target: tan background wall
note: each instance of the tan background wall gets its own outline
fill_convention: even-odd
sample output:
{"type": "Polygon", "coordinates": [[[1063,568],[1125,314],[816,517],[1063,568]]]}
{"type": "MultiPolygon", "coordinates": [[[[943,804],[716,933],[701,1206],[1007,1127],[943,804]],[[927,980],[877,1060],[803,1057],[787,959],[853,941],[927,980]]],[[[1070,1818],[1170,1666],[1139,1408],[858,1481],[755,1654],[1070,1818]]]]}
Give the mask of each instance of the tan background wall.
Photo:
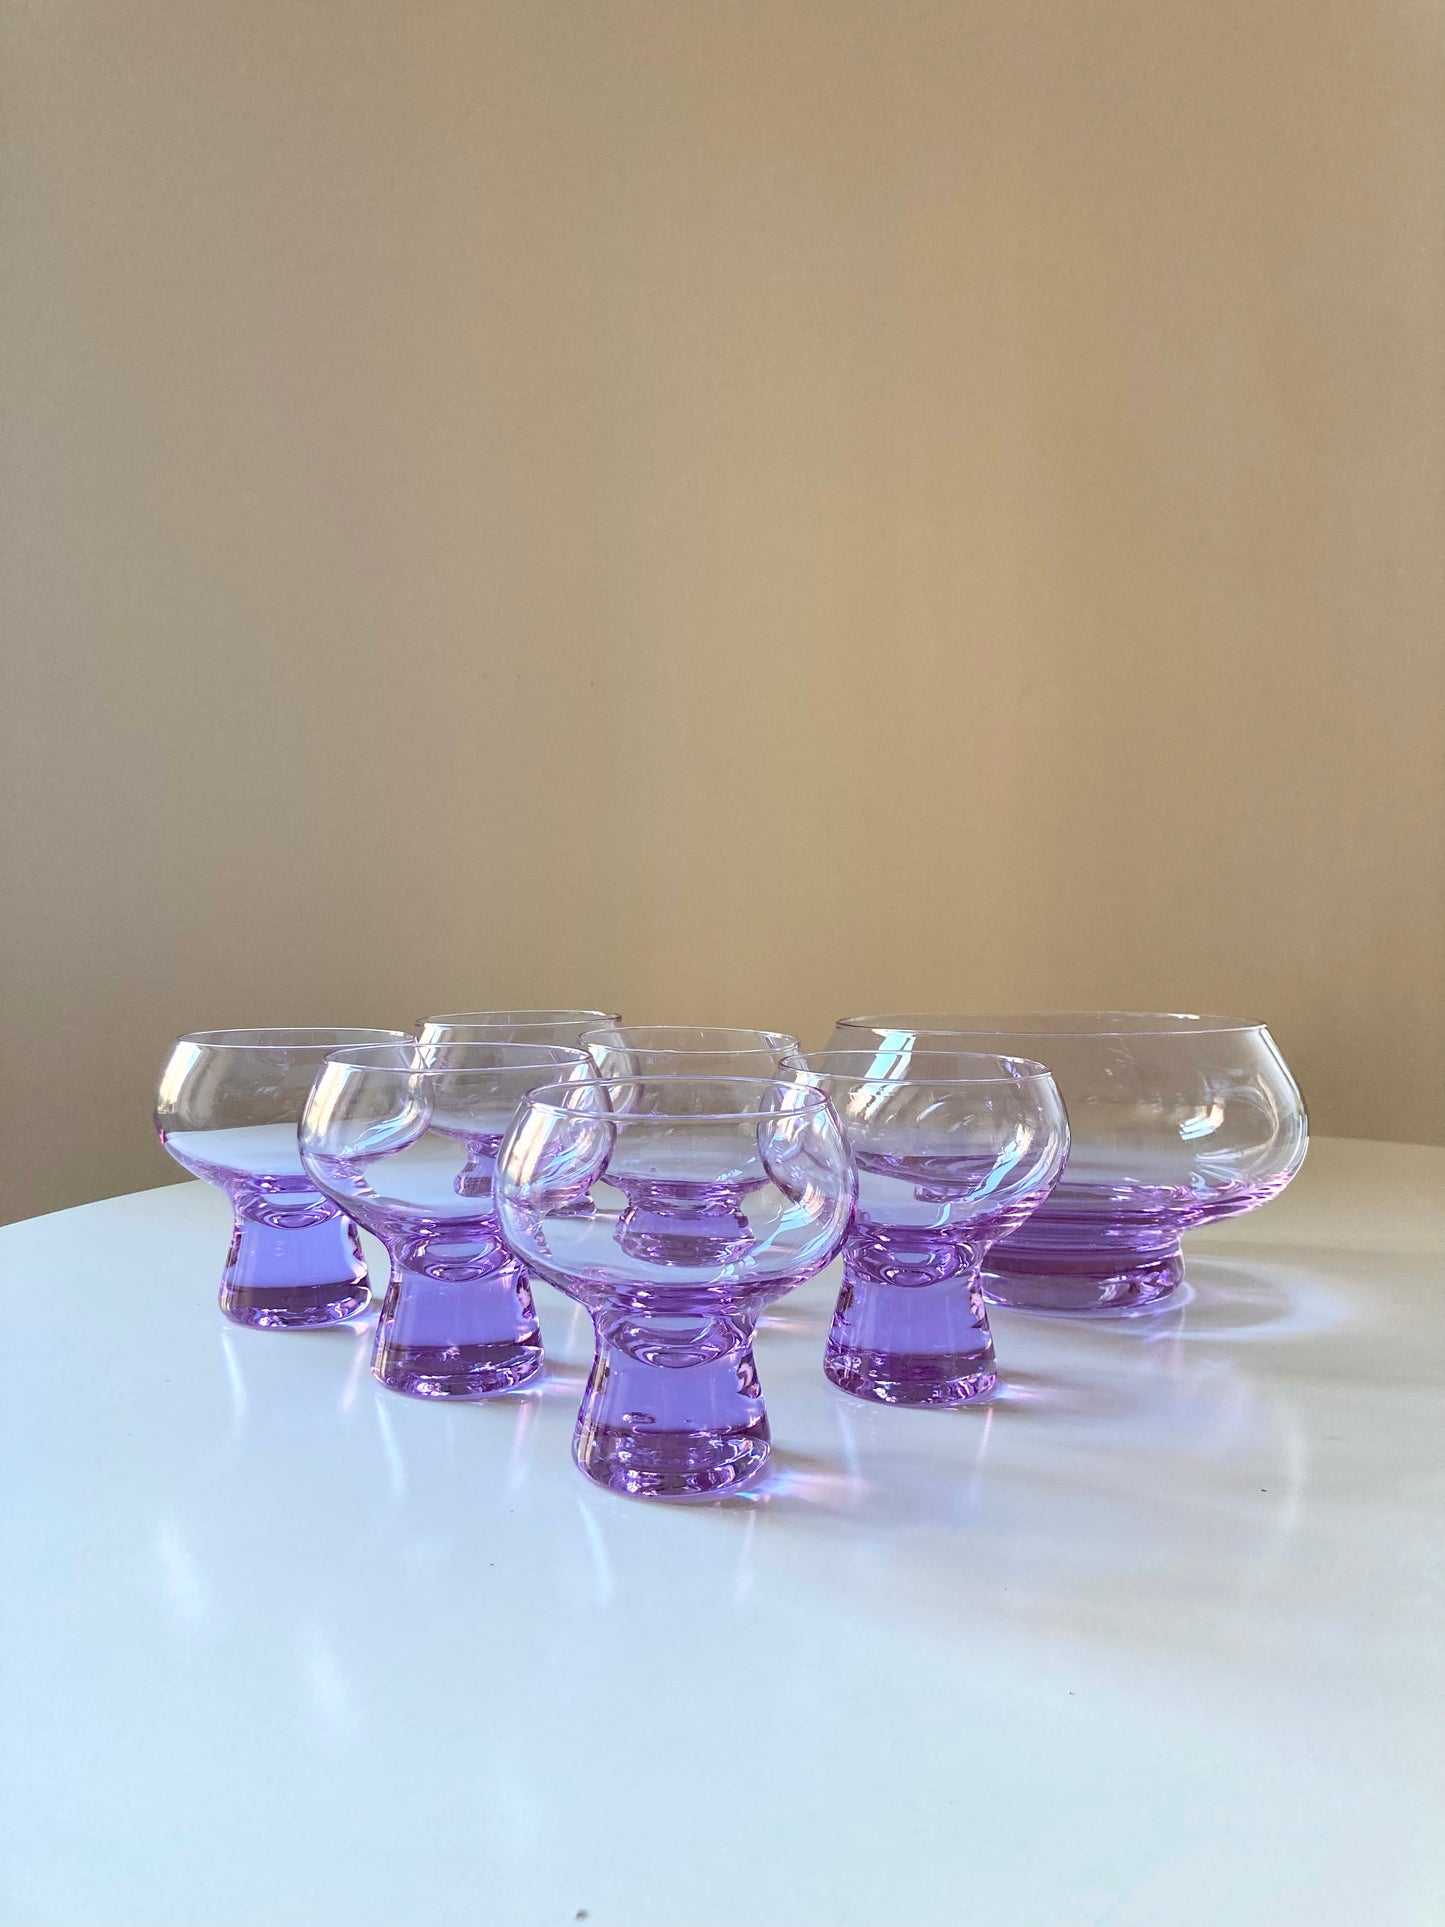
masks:
{"type": "Polygon", "coordinates": [[[1445,9],[1413,0],[1097,4],[544,0],[129,0],[4,8],[5,805],[3,1117],[10,1216],[171,1176],[146,1130],[161,1049],[183,1027],[270,1021],[390,1021],[457,1004],[617,1000],[633,1017],[770,1020],[816,1038],[839,1011],[889,1004],[1201,1006],[1271,1019],[1324,1131],[1445,1139],[1445,733],[1442,631],[1445,9]]]}

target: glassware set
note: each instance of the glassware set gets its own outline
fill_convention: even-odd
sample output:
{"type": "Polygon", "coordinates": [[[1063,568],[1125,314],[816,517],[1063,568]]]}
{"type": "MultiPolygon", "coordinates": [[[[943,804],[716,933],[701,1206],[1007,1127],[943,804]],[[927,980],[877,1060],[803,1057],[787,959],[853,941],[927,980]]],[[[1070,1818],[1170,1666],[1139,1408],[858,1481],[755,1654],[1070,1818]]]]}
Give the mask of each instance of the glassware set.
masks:
{"type": "Polygon", "coordinates": [[[783,1032],[685,1026],[625,1026],[614,1013],[575,1010],[454,1013],[422,1020],[415,1031],[312,1029],[198,1032],[177,1041],[162,1073],[155,1123],[176,1161],[227,1192],[235,1221],[219,1299],[228,1318],[259,1328],[300,1329],[355,1319],[371,1300],[357,1225],[384,1244],[392,1270],[375,1330],[371,1370],[388,1389],[428,1400],[472,1399],[527,1385],[544,1362],[531,1284],[539,1276],[587,1309],[596,1351],[573,1442],[577,1465],[601,1486],[635,1496],[708,1497],[753,1481],[769,1459],[769,1426],[752,1347],[761,1310],[843,1254],[843,1278],[822,1365],[841,1391],[888,1406],[954,1407],[989,1396],[998,1382],[987,1305],[1077,1313],[1141,1309],[1165,1302],[1183,1278],[1180,1233],[1274,1197],[1303,1161],[1307,1127],[1298,1091],[1265,1028],[1181,1015],[888,1015],[841,1020],[827,1050],[808,1056],[783,1032]]]}

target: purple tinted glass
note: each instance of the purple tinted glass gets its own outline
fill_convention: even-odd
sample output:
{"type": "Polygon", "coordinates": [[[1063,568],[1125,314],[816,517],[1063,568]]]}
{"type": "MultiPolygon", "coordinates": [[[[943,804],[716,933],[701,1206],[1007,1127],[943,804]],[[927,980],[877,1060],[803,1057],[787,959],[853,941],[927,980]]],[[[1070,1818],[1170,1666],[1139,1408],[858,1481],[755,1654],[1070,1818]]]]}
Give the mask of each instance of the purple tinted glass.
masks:
{"type": "Polygon", "coordinates": [[[532,1379],[542,1367],[542,1348],[529,1279],[501,1240],[492,1190],[497,1150],[521,1100],[534,1086],[570,1076],[591,1079],[591,1063],[580,1050],[539,1044],[487,1043],[431,1046],[408,1042],[379,1049],[338,1051],[321,1068],[301,1123],[301,1157],[315,1184],[385,1244],[393,1267],[374,1342],[372,1372],[388,1389],[421,1398],[473,1398],[511,1389],[532,1379]]]}
{"type": "Polygon", "coordinates": [[[335,1048],[399,1040],[402,1033],[377,1029],[293,1027],[195,1032],[174,1043],[162,1072],[155,1111],[156,1129],[167,1152],[188,1171],[225,1191],[233,1210],[232,1238],[220,1288],[220,1309],[236,1323],[263,1329],[304,1329],[348,1320],[367,1309],[371,1294],[356,1228],[306,1175],[296,1139],[299,1119],[317,1069],[335,1048]]]}
{"type": "Polygon", "coordinates": [[[587,1307],[595,1323],[596,1355],[573,1441],[576,1463],[596,1483],[628,1495],[688,1498],[730,1491],[763,1471],[771,1435],[751,1345],[761,1308],[822,1268],[838,1250],[856,1196],[853,1167],[834,1112],[820,1092],[802,1084],[728,1077],[662,1076],[604,1082],[591,1090],[538,1091],[524,1103],[497,1160],[497,1194],[503,1233],[521,1261],[587,1307]]]}
{"type": "Polygon", "coordinates": [[[825,1373],[838,1387],[859,1397],[894,1405],[954,1406],[988,1395],[997,1384],[993,1343],[979,1276],[986,1251],[1037,1211],[1059,1177],[1068,1148],[1068,1126],[1054,1081],[1039,1064],[1000,1055],[839,1049],[808,1058],[809,1070],[834,1103],[859,1173],[858,1206],[845,1248],[844,1278],[825,1355],[825,1373]]]}

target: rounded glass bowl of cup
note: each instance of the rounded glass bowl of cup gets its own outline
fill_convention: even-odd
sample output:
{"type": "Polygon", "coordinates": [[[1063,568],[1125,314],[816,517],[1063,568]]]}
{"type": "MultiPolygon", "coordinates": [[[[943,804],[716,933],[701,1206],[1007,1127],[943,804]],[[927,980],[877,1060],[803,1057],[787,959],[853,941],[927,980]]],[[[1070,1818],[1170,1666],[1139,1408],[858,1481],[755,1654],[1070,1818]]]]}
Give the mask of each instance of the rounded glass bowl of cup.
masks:
{"type": "Polygon", "coordinates": [[[997,1385],[994,1348],[981,1286],[981,1269],[990,1248],[1020,1227],[1048,1198],[1064,1168],[1070,1139],[1064,1106],[1051,1074],[1038,1062],[999,1055],[889,1046],[880,1042],[873,1048],[833,1049],[808,1057],[808,1070],[837,1111],[858,1171],[858,1203],[844,1247],[844,1276],[825,1353],[824,1372],[835,1385],[854,1396],[889,1405],[953,1407],[990,1395],[997,1385]]]}
{"type": "Polygon", "coordinates": [[[578,1009],[530,1010],[473,1011],[438,1015],[424,1019],[417,1026],[418,1041],[429,1045],[474,1041],[530,1042],[575,1047],[584,1031],[594,1026],[621,1021],[615,1013],[578,1009]]]}
{"type": "Polygon", "coordinates": [[[593,1076],[590,1061],[579,1049],[521,1043],[477,1043],[427,1047],[407,1039],[395,1044],[334,1052],[318,1073],[300,1125],[301,1157],[313,1184],[386,1245],[392,1272],[376,1330],[371,1370],[392,1391],[428,1399],[473,1399],[523,1385],[541,1370],[543,1352],[529,1280],[502,1241],[493,1200],[496,1153],[520,1103],[535,1085],[593,1076]]]}
{"type": "Polygon", "coordinates": [[[1029,1056],[1049,1065],[1068,1110],[1072,1143],[1063,1178],[1049,1199],[1020,1230],[993,1248],[984,1267],[984,1293],[992,1303],[1022,1309],[1076,1313],[1133,1311],[1163,1304],[1184,1280],[1181,1237],[1190,1230],[1252,1209],[1277,1195],[1297,1172],[1307,1149],[1307,1122],[1299,1089],[1264,1025],[1179,1013],[890,1014],[844,1019],[832,1034],[835,1047],[871,1040],[889,1049],[969,1049],[1029,1056]]]}
{"type": "Polygon", "coordinates": [[[797,1039],[780,1032],[748,1028],[672,1025],[627,1026],[613,1023],[584,1031],[581,1040],[604,1078],[627,1079],[657,1075],[734,1076],[772,1078],[778,1069],[801,1070],[804,1061],[797,1039]]]}
{"type": "Polygon", "coordinates": [[[574,1435],[574,1460],[588,1477],[619,1494],[685,1499],[719,1495],[755,1479],[768,1462],[771,1435],[751,1344],[761,1309],[823,1268],[840,1248],[857,1196],[854,1166],[835,1112],[823,1092],[802,1081],[660,1075],[535,1091],[525,1100],[497,1159],[497,1199],[504,1234],[517,1259],[587,1308],[595,1324],[595,1357],[574,1435]]]}
{"type": "Polygon", "coordinates": [[[314,1027],[198,1031],[182,1037],[172,1046],[161,1075],[154,1116],[161,1144],[184,1169],[225,1191],[233,1210],[232,1238],[220,1288],[220,1310],[235,1323],[261,1329],[304,1329],[344,1322],[366,1310],[371,1299],[366,1268],[355,1227],[305,1174],[298,1146],[298,1124],[316,1072],[330,1052],[340,1047],[398,1041],[404,1034],[386,1029],[314,1027]]]}

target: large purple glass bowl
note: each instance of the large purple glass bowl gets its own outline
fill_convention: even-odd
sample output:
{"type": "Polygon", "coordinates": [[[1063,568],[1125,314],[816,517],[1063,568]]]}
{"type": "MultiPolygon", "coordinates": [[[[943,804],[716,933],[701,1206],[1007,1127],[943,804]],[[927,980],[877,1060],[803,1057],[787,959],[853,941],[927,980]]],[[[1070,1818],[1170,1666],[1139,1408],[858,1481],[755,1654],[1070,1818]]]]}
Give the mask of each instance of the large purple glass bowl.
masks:
{"type": "Polygon", "coordinates": [[[585,1306],[595,1322],[596,1355],[574,1435],[574,1457],[583,1473],[610,1490],[635,1496],[695,1498],[733,1490],[761,1472],[769,1456],[769,1427],[751,1346],[762,1307],[822,1269],[840,1248],[858,1194],[853,1162],[833,1108],[821,1091],[801,1083],[729,1077],[660,1076],[534,1091],[523,1103],[497,1158],[496,1197],[502,1233],[519,1261],[585,1306]]]}
{"type": "Polygon", "coordinates": [[[1064,1175],[1051,1196],[1018,1231],[992,1248],[982,1275],[990,1302],[1023,1309],[1076,1313],[1129,1311],[1163,1303],[1183,1281],[1182,1233],[1252,1209],[1279,1194],[1301,1165],[1307,1146],[1306,1116],[1299,1090],[1266,1027],[1218,1017],[1171,1013],[886,1013],[842,1020],[833,1033],[834,1048],[877,1039],[893,1049],[980,1050],[1033,1058],[1048,1065],[1067,1105],[1072,1144],[1064,1175]]]}

